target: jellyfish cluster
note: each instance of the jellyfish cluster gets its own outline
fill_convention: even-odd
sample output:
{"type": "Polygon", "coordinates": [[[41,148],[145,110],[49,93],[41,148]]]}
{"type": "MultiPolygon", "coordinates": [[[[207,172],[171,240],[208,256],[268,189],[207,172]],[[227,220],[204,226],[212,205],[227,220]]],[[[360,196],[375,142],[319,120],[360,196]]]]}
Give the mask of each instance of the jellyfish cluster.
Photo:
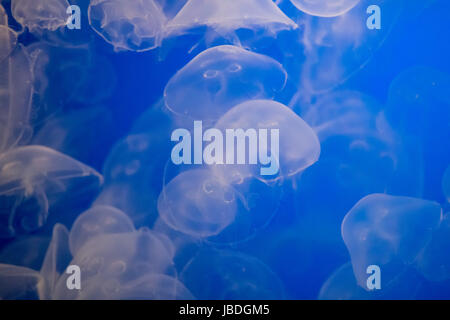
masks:
{"type": "Polygon", "coordinates": [[[450,53],[450,45],[438,36],[450,26],[444,14],[450,6],[445,0],[256,0],[0,0],[0,299],[82,300],[109,299],[179,300],[314,299],[450,299],[450,66],[446,58],[450,53]],[[381,8],[381,29],[370,29],[366,23],[373,6],[381,8]],[[368,286],[373,269],[382,275],[378,287],[368,286]],[[68,27],[72,14],[79,14],[80,29],[68,27]]]}

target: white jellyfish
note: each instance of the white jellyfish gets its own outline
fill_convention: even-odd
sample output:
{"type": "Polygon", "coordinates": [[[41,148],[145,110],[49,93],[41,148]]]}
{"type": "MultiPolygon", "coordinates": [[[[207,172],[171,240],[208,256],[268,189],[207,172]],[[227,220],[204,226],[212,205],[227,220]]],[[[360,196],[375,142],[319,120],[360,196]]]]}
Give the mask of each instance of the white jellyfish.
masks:
{"type": "Polygon", "coordinates": [[[40,1],[18,0],[12,0],[11,7],[13,17],[23,26],[28,28],[31,32],[54,31],[65,26],[69,16],[66,13],[67,9],[70,5],[67,0],[52,0],[40,1]]]}
{"type": "Polygon", "coordinates": [[[301,11],[311,15],[323,17],[333,17],[341,15],[347,12],[357,5],[360,0],[290,0],[294,6],[295,6],[301,11]]]}
{"type": "Polygon", "coordinates": [[[315,133],[304,120],[283,104],[270,100],[252,100],[237,105],[220,118],[215,127],[219,130],[239,135],[235,130],[243,130],[245,146],[238,146],[233,135],[226,134],[226,144],[232,148],[225,147],[223,153],[223,159],[219,159],[219,164],[213,165],[213,170],[227,181],[232,182],[240,181],[252,177],[265,181],[275,180],[284,177],[292,176],[306,169],[318,160],[320,153],[320,143],[315,133]]]}
{"type": "Polygon", "coordinates": [[[134,226],[130,218],[123,212],[115,208],[107,206],[95,206],[90,209],[79,216],[72,226],[69,239],[70,251],[74,257],[82,247],[82,246],[88,242],[93,238],[104,234],[127,233],[135,231],[134,226]]]}
{"type": "Polygon", "coordinates": [[[28,268],[11,265],[0,264],[0,300],[34,299],[38,297],[38,286],[43,280],[39,273],[39,272],[28,268]]]}
{"type": "Polygon", "coordinates": [[[164,97],[167,108],[176,114],[189,117],[196,120],[216,120],[227,111],[237,104],[250,99],[268,99],[273,98],[274,94],[284,88],[287,79],[287,75],[281,64],[269,57],[251,52],[235,46],[226,45],[210,48],[201,53],[173,76],[165,88],[164,97]]]}
{"type": "Polygon", "coordinates": [[[265,300],[284,299],[285,295],[284,289],[282,284],[278,277],[270,268],[257,258],[237,252],[213,249],[203,249],[193,258],[187,263],[180,276],[182,281],[197,299],[218,300],[265,300]]]}
{"type": "Polygon", "coordinates": [[[239,29],[264,29],[269,33],[274,35],[283,30],[289,30],[297,28],[297,25],[284,14],[276,5],[272,0],[230,0],[226,1],[218,0],[189,0],[176,16],[168,22],[166,33],[170,36],[176,36],[192,32],[193,29],[204,26],[209,27],[221,36],[231,36],[233,32],[239,29]]]}
{"type": "Polygon", "coordinates": [[[445,172],[443,177],[442,184],[443,192],[448,202],[450,203],[450,165],[445,172]]]}
{"type": "Polygon", "coordinates": [[[158,199],[158,210],[160,217],[168,226],[177,231],[196,237],[207,237],[216,235],[233,222],[237,211],[236,195],[233,189],[212,174],[209,170],[199,169],[195,169],[186,171],[178,175],[165,186],[158,199]]]}
{"type": "Polygon", "coordinates": [[[159,4],[152,0],[139,0],[130,2],[126,0],[92,0],[88,9],[89,21],[92,28],[103,38],[114,47],[115,51],[121,51],[126,50],[139,52],[153,49],[159,46],[161,41],[163,27],[166,23],[166,18],[159,4]]]}
{"type": "Polygon", "coordinates": [[[81,197],[97,191],[103,180],[102,176],[94,170],[75,160],[51,149],[41,146],[28,146],[16,148],[0,155],[0,196],[2,200],[2,219],[0,236],[13,236],[16,231],[25,232],[34,230],[42,226],[46,220],[51,207],[61,201],[69,200],[60,197],[63,193],[67,192],[78,201],[81,201],[81,197]]]}
{"type": "Polygon", "coordinates": [[[354,273],[358,283],[362,287],[367,289],[366,285],[367,275],[366,271],[369,266],[376,265],[380,267],[383,272],[383,286],[389,286],[404,270],[405,266],[412,266],[418,255],[432,238],[432,233],[439,225],[441,218],[442,210],[439,204],[434,202],[415,198],[393,196],[382,194],[372,194],[360,200],[347,214],[342,223],[342,236],[351,256],[354,273]]]}

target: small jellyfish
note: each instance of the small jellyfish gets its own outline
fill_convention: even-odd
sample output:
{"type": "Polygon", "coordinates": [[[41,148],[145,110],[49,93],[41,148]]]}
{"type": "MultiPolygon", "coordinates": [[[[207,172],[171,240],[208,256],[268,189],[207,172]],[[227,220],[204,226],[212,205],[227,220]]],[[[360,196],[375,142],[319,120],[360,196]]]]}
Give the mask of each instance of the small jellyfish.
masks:
{"type": "Polygon", "coordinates": [[[283,286],[277,275],[266,265],[256,258],[237,252],[213,249],[203,249],[186,265],[180,276],[182,281],[198,300],[265,300],[284,299],[285,295],[283,286]]]}
{"type": "Polygon", "coordinates": [[[274,94],[284,88],[287,79],[287,75],[281,64],[269,57],[251,52],[235,46],[226,45],[214,47],[206,50],[201,53],[174,75],[165,88],[164,97],[167,108],[176,114],[198,120],[216,120],[235,105],[250,99],[268,99],[273,98],[274,94]]]}
{"type": "Polygon", "coordinates": [[[168,226],[177,231],[196,237],[207,237],[219,234],[225,228],[233,222],[237,211],[236,195],[233,189],[212,174],[211,171],[202,169],[195,169],[186,171],[178,175],[165,186],[158,199],[158,210],[160,217],[168,226]]]}
{"type": "Polygon", "coordinates": [[[443,177],[442,184],[443,192],[448,202],[450,203],[450,165],[446,170],[443,177]]]}
{"type": "Polygon", "coordinates": [[[298,26],[284,14],[276,5],[272,0],[230,0],[226,1],[218,0],[189,0],[176,16],[168,22],[166,33],[171,36],[175,36],[185,34],[190,32],[197,27],[207,26],[222,36],[226,36],[239,29],[266,29],[270,34],[275,34],[283,30],[289,30],[294,29],[298,26]]]}
{"type": "Polygon", "coordinates": [[[107,206],[95,206],[90,209],[79,216],[72,226],[69,239],[70,249],[71,253],[75,256],[78,251],[82,248],[82,246],[93,238],[105,234],[126,233],[135,231],[132,221],[126,214],[115,208],[107,206]]]}
{"type": "Polygon", "coordinates": [[[264,181],[268,181],[292,176],[306,169],[318,160],[320,153],[320,143],[312,128],[301,118],[290,109],[282,104],[271,100],[252,100],[237,105],[220,118],[215,127],[224,132],[234,130],[234,135],[237,135],[236,130],[242,129],[244,134],[249,136],[244,141],[250,140],[242,147],[236,146],[235,137],[227,134],[226,142],[231,148],[225,148],[222,163],[233,164],[229,165],[216,164],[212,167],[221,177],[225,177],[226,181],[233,182],[238,176],[240,180],[251,177],[255,177],[264,181]],[[246,157],[244,164],[240,164],[238,153],[246,157]],[[253,135],[256,139],[250,139],[253,135]]]}
{"type": "Polygon", "coordinates": [[[433,232],[439,225],[441,218],[442,210],[439,204],[434,202],[415,198],[393,196],[382,194],[372,194],[360,200],[347,214],[342,223],[342,236],[351,256],[354,273],[358,283],[362,287],[367,289],[366,284],[367,277],[366,268],[371,265],[378,265],[383,271],[383,282],[386,287],[394,281],[404,271],[405,267],[413,264],[419,254],[431,239],[433,232]]]}
{"type": "Polygon", "coordinates": [[[40,1],[18,0],[12,0],[11,7],[13,17],[23,26],[28,28],[31,32],[54,31],[65,26],[68,18],[69,17],[66,12],[70,5],[67,0],[50,0],[40,1]]]}
{"type": "Polygon", "coordinates": [[[339,16],[347,12],[357,5],[360,0],[290,0],[294,6],[303,12],[312,15],[322,17],[332,17],[339,16]]]}
{"type": "Polygon", "coordinates": [[[1,229],[0,236],[14,236],[16,231],[27,232],[35,230],[43,225],[46,220],[51,207],[62,201],[71,201],[61,196],[67,193],[80,202],[84,194],[96,193],[103,180],[102,176],[94,170],[79,162],[54,150],[41,146],[27,146],[16,148],[0,155],[0,195],[2,207],[0,216],[2,220],[0,224],[1,229]]]}
{"type": "Polygon", "coordinates": [[[43,280],[43,279],[37,271],[27,268],[10,265],[0,264],[0,300],[35,299],[38,297],[37,289],[39,285],[43,280]]]}
{"type": "Polygon", "coordinates": [[[126,50],[139,52],[153,49],[159,46],[161,41],[163,27],[166,23],[166,18],[159,4],[152,0],[140,0],[131,2],[126,0],[91,0],[88,11],[90,25],[103,39],[114,46],[115,51],[122,51],[126,50]]]}

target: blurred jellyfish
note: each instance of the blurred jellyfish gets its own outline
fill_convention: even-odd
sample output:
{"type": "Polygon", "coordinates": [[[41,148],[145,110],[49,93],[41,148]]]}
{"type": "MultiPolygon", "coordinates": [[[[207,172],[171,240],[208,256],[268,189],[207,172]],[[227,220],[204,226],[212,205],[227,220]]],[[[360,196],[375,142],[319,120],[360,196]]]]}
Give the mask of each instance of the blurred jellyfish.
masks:
{"type": "Polygon", "coordinates": [[[236,200],[236,195],[233,189],[212,174],[209,170],[196,169],[184,172],[177,176],[165,186],[158,199],[158,211],[161,218],[166,224],[175,230],[196,237],[207,237],[218,234],[225,228],[232,223],[235,217],[237,209],[236,200]]]}
{"type": "Polygon", "coordinates": [[[68,18],[66,11],[70,5],[67,0],[52,0],[40,1],[18,0],[12,0],[11,8],[13,17],[23,26],[28,28],[32,32],[41,32],[46,30],[53,31],[65,26],[68,18]]]}
{"type": "MultiPolygon", "coordinates": [[[[16,32],[11,29],[7,26],[3,25],[0,22],[0,62],[1,62],[10,55],[17,45],[17,36],[16,32]]],[[[1,21],[1,16],[0,19],[1,21]]]]}
{"type": "Polygon", "coordinates": [[[237,252],[213,249],[203,249],[187,264],[181,274],[181,280],[197,299],[205,300],[265,300],[284,299],[285,294],[283,286],[277,275],[272,272],[269,267],[259,260],[253,257],[237,252]]]}
{"type": "Polygon", "coordinates": [[[208,27],[221,36],[229,37],[233,37],[233,32],[239,29],[251,29],[249,30],[262,29],[272,35],[276,35],[279,31],[295,29],[298,26],[291,20],[270,0],[230,0],[226,1],[216,0],[189,0],[176,16],[167,24],[167,29],[166,33],[171,36],[176,36],[192,32],[196,28],[204,26],[208,27]]]}
{"type": "Polygon", "coordinates": [[[177,73],[169,82],[165,88],[164,97],[167,108],[176,114],[189,117],[196,120],[216,120],[227,111],[237,104],[250,99],[256,99],[273,98],[274,94],[284,88],[288,76],[280,63],[269,57],[251,52],[235,46],[216,46],[202,52],[177,73]]]}
{"type": "Polygon", "coordinates": [[[448,202],[450,203],[450,165],[445,172],[444,175],[442,182],[442,186],[444,194],[448,202]]]}
{"type": "MultiPolygon", "coordinates": [[[[249,142],[245,147],[245,155],[251,158],[259,154],[260,164],[255,165],[251,164],[242,165],[238,164],[228,165],[214,164],[213,169],[228,182],[240,181],[250,177],[254,177],[266,181],[292,176],[306,169],[318,160],[320,153],[320,146],[319,141],[315,133],[303,120],[287,107],[277,102],[269,100],[253,100],[237,105],[220,118],[215,127],[224,132],[230,129],[256,130],[259,134],[258,146],[252,146],[249,142]],[[278,130],[279,140],[274,139],[273,130],[278,130]],[[262,138],[262,131],[271,138],[266,137],[266,144],[262,138]],[[262,171],[267,169],[267,174],[261,175],[262,171]],[[274,166],[279,170],[272,170],[274,166]]],[[[228,149],[224,153],[225,160],[231,155],[235,158],[235,154],[227,155],[228,149]]]]}
{"type": "Polygon", "coordinates": [[[96,193],[103,180],[102,176],[94,170],[71,158],[55,151],[42,146],[27,146],[16,148],[0,155],[0,174],[1,228],[0,236],[5,237],[13,236],[18,231],[23,232],[32,231],[42,226],[46,221],[50,208],[59,202],[71,200],[62,196],[66,193],[79,202],[83,200],[82,196],[88,193],[96,193]]]}
{"type": "Polygon", "coordinates": [[[339,16],[347,12],[357,5],[360,0],[290,0],[294,6],[295,6],[300,10],[308,14],[316,16],[325,17],[332,17],[339,16]]]}
{"type": "Polygon", "coordinates": [[[38,271],[27,268],[10,265],[0,264],[0,300],[35,299],[38,297],[37,290],[38,286],[43,280],[38,271]]]}
{"type": "Polygon", "coordinates": [[[45,300],[51,299],[57,282],[60,276],[64,273],[72,258],[69,249],[69,232],[66,227],[60,224],[55,224],[52,235],[52,239],[47,250],[40,272],[43,281],[38,285],[40,299],[45,300]]]}
{"type": "MultiPolygon", "coordinates": [[[[93,238],[77,252],[70,264],[79,266],[82,274],[81,285],[84,289],[79,292],[74,292],[67,289],[66,282],[68,275],[63,275],[59,278],[54,295],[54,299],[102,299],[117,298],[117,294],[123,291],[132,290],[134,283],[145,276],[153,274],[161,274],[174,277],[175,273],[173,262],[173,247],[167,237],[146,229],[141,229],[135,232],[102,234],[93,238]]],[[[161,289],[153,286],[153,291],[157,293],[161,289]]],[[[128,291],[129,296],[134,292],[128,291]]],[[[155,285],[161,282],[155,281],[155,285]]]]}
{"type": "Polygon", "coordinates": [[[107,206],[95,206],[90,209],[78,217],[72,227],[69,239],[70,251],[74,257],[84,244],[88,242],[93,238],[105,234],[127,233],[135,231],[132,221],[126,214],[115,208],[107,206]]]}
{"type": "MultiPolygon", "coordinates": [[[[8,48],[9,41],[5,46],[0,49],[0,54],[6,54],[7,58],[0,60],[0,152],[4,151],[28,140],[31,135],[31,129],[29,122],[31,109],[32,85],[32,75],[31,68],[28,56],[22,46],[16,47],[10,56],[7,51],[3,52],[4,48],[8,48]]],[[[0,26],[0,34],[7,28],[0,26]]],[[[3,37],[0,41],[4,41],[3,37]]]]}
{"type": "Polygon", "coordinates": [[[420,253],[431,239],[433,231],[438,227],[441,218],[442,210],[438,203],[419,199],[404,197],[398,197],[382,194],[372,194],[362,199],[351,209],[342,222],[342,235],[351,257],[353,268],[358,284],[366,290],[367,266],[376,265],[380,267],[383,273],[383,285],[386,287],[404,271],[405,266],[412,265],[420,253]]]}
{"type": "Polygon", "coordinates": [[[8,17],[3,7],[0,2],[0,25],[7,26],[8,24],[8,17]]]}
{"type": "Polygon", "coordinates": [[[153,49],[159,46],[161,41],[163,27],[166,23],[166,18],[159,4],[152,0],[141,0],[130,2],[126,0],[91,0],[88,12],[90,25],[97,33],[109,43],[114,46],[115,51],[121,51],[126,50],[139,52],[153,49]]]}

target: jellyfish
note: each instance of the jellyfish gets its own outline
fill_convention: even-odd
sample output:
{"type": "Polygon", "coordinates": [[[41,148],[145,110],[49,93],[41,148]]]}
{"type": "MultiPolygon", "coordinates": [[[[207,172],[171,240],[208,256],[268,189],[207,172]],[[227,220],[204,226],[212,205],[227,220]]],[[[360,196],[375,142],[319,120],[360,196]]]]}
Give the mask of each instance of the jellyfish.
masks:
{"type": "Polygon", "coordinates": [[[367,274],[366,269],[373,264],[379,266],[383,272],[383,285],[387,286],[394,281],[404,271],[405,267],[413,265],[418,255],[432,238],[433,231],[437,229],[441,220],[442,210],[439,204],[434,202],[420,199],[379,194],[372,194],[360,200],[347,214],[342,223],[342,236],[350,254],[354,273],[358,284],[366,289],[367,274]]]}
{"type": "Polygon", "coordinates": [[[269,57],[251,52],[235,46],[227,45],[214,47],[206,50],[198,55],[175,75],[166,86],[164,93],[164,97],[167,108],[176,114],[198,120],[216,120],[235,105],[250,99],[268,99],[273,98],[274,94],[284,88],[287,79],[287,75],[281,64],[269,57]]]}
{"type": "Polygon", "coordinates": [[[107,42],[114,46],[115,51],[124,51],[124,50],[141,52],[153,49],[159,46],[161,41],[163,27],[166,25],[166,18],[159,4],[152,0],[142,0],[130,2],[125,0],[91,0],[88,11],[89,22],[94,31],[100,35],[107,42]]]}
{"type": "MultiPolygon", "coordinates": [[[[113,298],[115,291],[114,287],[125,288],[144,276],[152,274],[159,274],[174,277],[175,273],[173,261],[173,249],[168,238],[145,228],[126,233],[105,233],[91,238],[88,243],[79,249],[70,264],[79,266],[82,274],[81,285],[84,289],[79,292],[74,292],[67,289],[66,282],[68,275],[64,274],[59,279],[55,289],[54,299],[101,299],[113,298]],[[90,294],[92,290],[96,291],[90,294]]],[[[152,288],[156,291],[160,288],[152,288]]]]}
{"type": "Polygon", "coordinates": [[[178,175],[165,186],[158,199],[158,210],[160,218],[170,227],[175,230],[196,237],[207,237],[216,235],[233,222],[237,208],[235,191],[212,174],[209,170],[201,169],[192,169],[184,172],[178,175]]]}
{"type": "Polygon", "coordinates": [[[252,135],[258,137],[257,141],[249,141],[240,152],[248,159],[242,164],[234,164],[240,161],[235,159],[237,151],[235,144],[235,138],[231,136],[231,141],[226,141],[234,150],[226,148],[222,162],[228,165],[216,164],[212,166],[214,171],[228,182],[240,181],[250,177],[255,177],[263,181],[269,181],[292,176],[306,169],[318,160],[320,153],[320,146],[318,138],[312,129],[306,122],[287,107],[280,103],[269,100],[252,100],[237,105],[220,118],[214,127],[224,132],[234,129],[242,129],[249,139],[252,135]],[[252,164],[250,159],[254,159],[259,158],[259,164],[252,164]]]}
{"type": "Polygon", "coordinates": [[[67,0],[52,0],[40,1],[18,0],[12,0],[11,7],[13,16],[23,27],[27,27],[32,32],[41,32],[46,30],[53,31],[65,26],[68,18],[66,11],[70,5],[67,0]]]}
{"type": "Polygon", "coordinates": [[[166,33],[170,36],[176,36],[185,34],[191,32],[194,28],[205,26],[212,29],[221,36],[230,36],[235,31],[239,29],[263,29],[275,36],[279,31],[296,29],[297,25],[291,20],[270,0],[230,0],[226,1],[216,0],[189,0],[186,4],[174,18],[168,22],[166,33]]]}
{"type": "Polygon", "coordinates": [[[9,25],[8,24],[8,17],[2,5],[0,3],[0,25],[5,26],[9,25]]]}
{"type": "MultiPolygon", "coordinates": [[[[11,54],[14,49],[16,48],[17,44],[17,33],[11,29],[7,26],[0,24],[0,63],[11,54]]],[[[0,19],[1,21],[1,16],[0,19]]]]}
{"type": "Polygon", "coordinates": [[[443,177],[442,184],[443,192],[446,198],[447,202],[449,202],[450,204],[450,165],[446,170],[443,177]]]}
{"type": "Polygon", "coordinates": [[[30,299],[34,299],[38,297],[38,286],[43,280],[38,271],[27,268],[12,265],[0,264],[0,299],[5,300],[30,299]]]}
{"type": "Polygon", "coordinates": [[[28,232],[38,229],[45,223],[50,209],[58,204],[65,203],[66,208],[71,199],[63,197],[65,192],[78,201],[86,200],[86,196],[97,191],[103,180],[102,176],[94,170],[79,162],[54,150],[41,146],[27,146],[16,148],[0,155],[0,173],[1,223],[1,237],[8,237],[13,236],[18,232],[28,232]]]}
{"type": "MultiPolygon", "coordinates": [[[[15,48],[10,54],[3,49],[12,44],[8,42],[5,46],[0,49],[0,54],[5,55],[4,59],[0,59],[0,152],[3,152],[18,145],[20,143],[24,143],[28,141],[31,135],[31,127],[29,123],[31,110],[31,100],[33,87],[32,78],[32,72],[28,56],[24,48],[20,45],[15,48]]],[[[0,35],[4,31],[11,35],[10,31],[6,29],[7,27],[0,26],[0,35]]],[[[1,41],[7,39],[2,37],[1,41]]]]}
{"type": "Polygon", "coordinates": [[[126,214],[116,208],[107,206],[94,206],[78,217],[71,228],[69,240],[70,247],[70,251],[74,257],[85,244],[95,237],[105,234],[127,233],[132,232],[135,230],[132,222],[126,214]]]}
{"type": "Polygon", "coordinates": [[[304,0],[290,0],[294,6],[303,12],[313,16],[326,17],[335,17],[344,14],[350,10],[357,5],[360,0],[304,0]]]}
{"type": "Polygon", "coordinates": [[[204,300],[265,300],[284,299],[285,295],[283,286],[277,275],[266,265],[256,258],[237,252],[225,250],[211,249],[202,249],[192,260],[187,263],[180,276],[182,281],[197,299],[204,300]]]}

